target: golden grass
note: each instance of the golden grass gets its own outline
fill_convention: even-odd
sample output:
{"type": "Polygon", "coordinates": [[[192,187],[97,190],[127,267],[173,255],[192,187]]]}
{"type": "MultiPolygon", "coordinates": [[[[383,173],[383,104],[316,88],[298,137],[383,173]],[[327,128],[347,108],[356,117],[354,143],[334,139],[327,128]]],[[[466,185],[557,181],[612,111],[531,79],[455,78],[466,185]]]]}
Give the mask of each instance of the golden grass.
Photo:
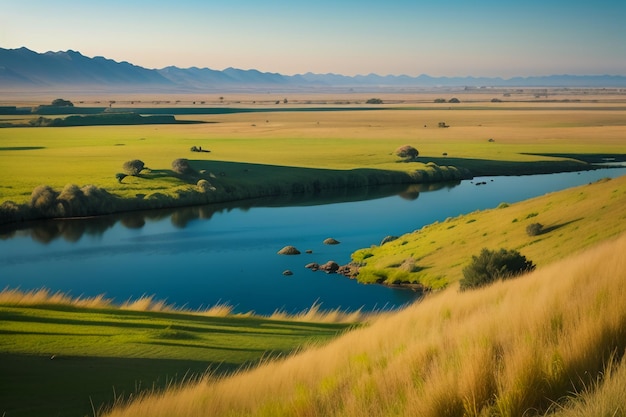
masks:
{"type": "Polygon", "coordinates": [[[499,283],[480,291],[457,292],[454,288],[429,296],[421,302],[396,313],[382,316],[368,327],[354,330],[325,346],[309,349],[296,356],[224,379],[209,379],[199,384],[161,395],[147,397],[112,411],[109,416],[318,416],[487,416],[529,416],[569,407],[568,397],[596,385],[594,392],[601,396],[606,381],[613,381],[624,373],[607,378],[611,362],[619,364],[626,348],[626,288],[622,285],[626,275],[626,234],[618,239],[603,243],[580,254],[541,268],[521,278],[499,283]]]}
{"type": "Polygon", "coordinates": [[[113,300],[102,295],[91,297],[74,296],[61,292],[52,292],[45,288],[26,291],[13,288],[5,288],[0,294],[0,305],[17,306],[27,306],[52,305],[99,309],[116,309],[132,311],[159,312],[190,314],[211,317],[262,317],[270,320],[321,323],[355,323],[362,322],[376,315],[375,313],[364,313],[359,310],[349,312],[338,309],[324,310],[320,303],[315,303],[309,308],[297,313],[288,313],[278,310],[267,316],[261,316],[253,312],[243,313],[233,313],[233,306],[225,303],[219,303],[209,307],[191,310],[169,303],[164,300],[157,300],[153,296],[145,295],[136,299],[128,300],[118,305],[113,300]]]}

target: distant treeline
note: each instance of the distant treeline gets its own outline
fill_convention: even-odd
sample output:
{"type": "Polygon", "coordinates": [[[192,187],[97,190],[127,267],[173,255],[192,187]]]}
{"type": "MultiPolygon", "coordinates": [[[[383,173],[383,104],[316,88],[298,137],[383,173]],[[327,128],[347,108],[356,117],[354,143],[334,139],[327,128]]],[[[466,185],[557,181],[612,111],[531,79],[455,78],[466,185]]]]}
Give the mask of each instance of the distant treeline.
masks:
{"type": "Polygon", "coordinates": [[[154,124],[198,123],[202,122],[178,121],[171,115],[155,115],[145,116],[135,113],[101,113],[103,114],[85,115],[74,115],[63,118],[47,118],[42,116],[29,122],[29,126],[42,127],[60,127],[106,125],[131,125],[154,124]]]}

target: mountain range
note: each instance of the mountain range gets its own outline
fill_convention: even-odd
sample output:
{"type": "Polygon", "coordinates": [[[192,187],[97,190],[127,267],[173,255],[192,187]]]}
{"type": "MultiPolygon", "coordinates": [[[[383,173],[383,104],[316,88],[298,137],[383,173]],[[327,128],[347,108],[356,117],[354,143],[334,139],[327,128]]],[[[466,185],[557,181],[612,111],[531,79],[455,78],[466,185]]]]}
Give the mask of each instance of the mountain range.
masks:
{"type": "Polygon", "coordinates": [[[615,88],[626,87],[626,76],[616,75],[557,75],[528,77],[500,78],[478,77],[434,77],[427,75],[412,77],[405,75],[391,75],[383,76],[375,74],[351,76],[335,74],[318,74],[310,73],[291,75],[230,68],[220,71],[207,68],[181,68],[170,66],[160,69],[148,69],[126,62],[119,62],[99,56],[91,58],[73,50],[39,53],[23,47],[16,49],[0,49],[0,91],[15,91],[36,89],[45,90],[73,90],[80,89],[137,92],[155,90],[177,92],[255,90],[312,90],[339,89],[357,91],[369,91],[386,89],[450,87],[572,87],[615,88]]]}

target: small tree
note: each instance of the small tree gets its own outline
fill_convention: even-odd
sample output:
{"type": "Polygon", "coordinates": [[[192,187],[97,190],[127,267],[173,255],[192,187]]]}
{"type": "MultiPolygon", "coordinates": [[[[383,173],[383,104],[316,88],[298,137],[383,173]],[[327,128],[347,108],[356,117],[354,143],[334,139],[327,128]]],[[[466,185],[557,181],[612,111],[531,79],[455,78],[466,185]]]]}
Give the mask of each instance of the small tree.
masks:
{"type": "Polygon", "coordinates": [[[500,249],[499,251],[493,251],[483,248],[479,256],[472,256],[472,263],[463,269],[463,278],[460,282],[460,289],[463,290],[479,288],[489,284],[499,279],[506,279],[514,277],[534,269],[536,266],[517,251],[513,250],[500,249]]]}
{"type": "Polygon", "coordinates": [[[129,175],[135,176],[139,174],[144,168],[144,162],[140,160],[132,160],[125,162],[123,165],[123,170],[129,175]]]}
{"type": "Polygon", "coordinates": [[[172,163],[172,170],[177,173],[183,175],[193,172],[193,170],[189,164],[188,160],[184,158],[177,158],[179,159],[175,159],[172,163]]]}
{"type": "Polygon", "coordinates": [[[52,101],[51,106],[60,107],[73,107],[74,105],[71,101],[60,98],[59,98],[52,101]]]}
{"type": "Polygon", "coordinates": [[[399,157],[404,158],[407,160],[412,160],[416,158],[419,154],[418,150],[415,148],[409,145],[405,145],[400,147],[395,150],[395,154],[399,157]]]}

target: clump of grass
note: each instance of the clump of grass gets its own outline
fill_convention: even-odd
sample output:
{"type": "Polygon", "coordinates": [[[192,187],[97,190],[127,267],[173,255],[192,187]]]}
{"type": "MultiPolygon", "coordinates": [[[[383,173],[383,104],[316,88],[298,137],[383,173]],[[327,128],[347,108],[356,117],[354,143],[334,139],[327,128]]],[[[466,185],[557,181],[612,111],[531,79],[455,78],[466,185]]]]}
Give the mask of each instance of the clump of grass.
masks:
{"type": "Polygon", "coordinates": [[[99,295],[92,297],[73,297],[62,292],[56,292],[52,293],[49,289],[38,289],[24,292],[18,289],[5,288],[0,294],[0,304],[6,305],[21,306],[46,305],[61,305],[91,308],[107,308],[112,306],[112,300],[107,298],[103,295],[99,295]]]}

